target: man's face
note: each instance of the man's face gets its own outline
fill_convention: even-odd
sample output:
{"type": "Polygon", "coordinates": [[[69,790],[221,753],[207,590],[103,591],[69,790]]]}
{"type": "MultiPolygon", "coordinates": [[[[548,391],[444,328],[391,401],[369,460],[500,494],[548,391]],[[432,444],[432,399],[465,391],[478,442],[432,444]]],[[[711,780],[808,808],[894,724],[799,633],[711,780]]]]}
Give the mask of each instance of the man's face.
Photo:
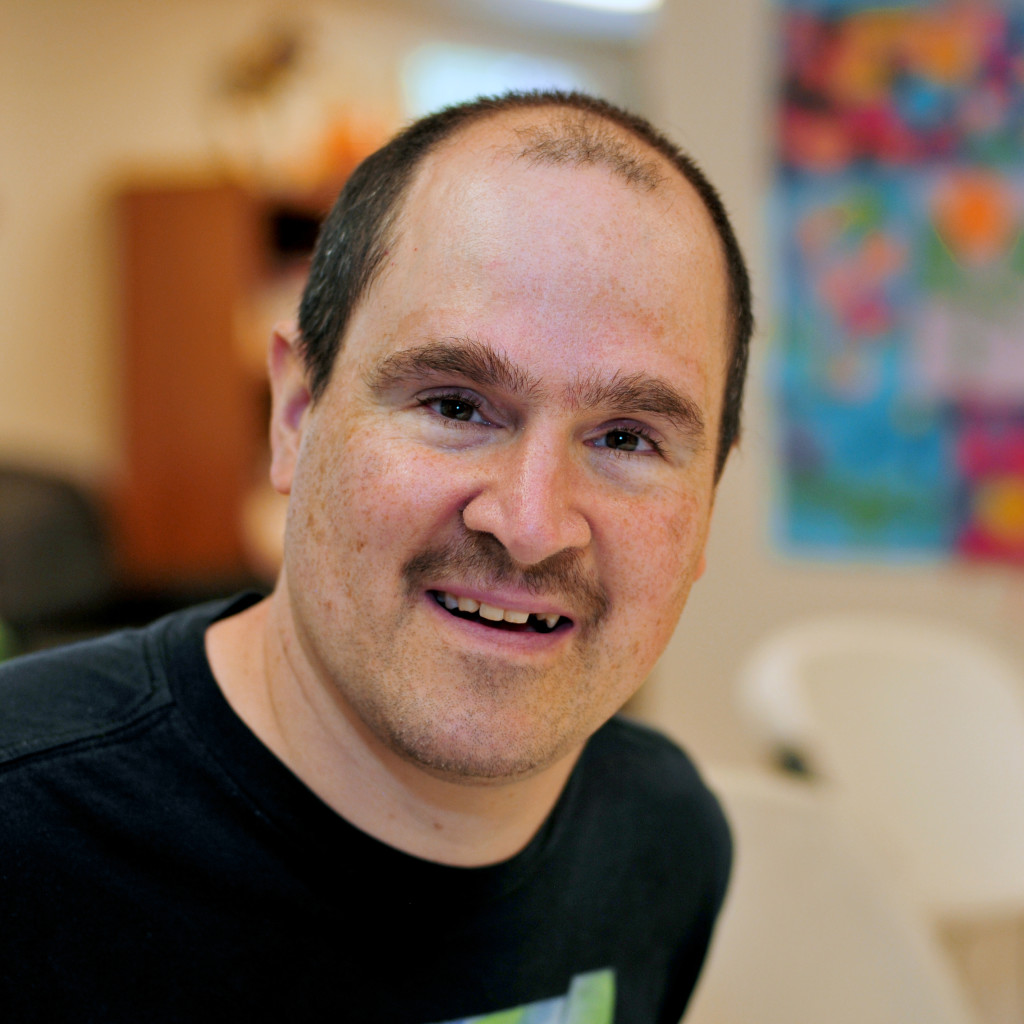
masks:
{"type": "Polygon", "coordinates": [[[359,735],[384,757],[398,756],[444,777],[477,781],[521,778],[576,753],[589,735],[635,692],[664,648],[700,571],[714,494],[713,473],[726,363],[726,284],[718,240],[696,194],[668,167],[657,190],[640,192],[603,167],[571,168],[518,162],[502,152],[509,133],[499,121],[474,127],[429,159],[410,191],[384,270],[354,314],[327,389],[313,405],[279,400],[273,481],[291,495],[282,586],[294,620],[300,657],[359,735]]]}

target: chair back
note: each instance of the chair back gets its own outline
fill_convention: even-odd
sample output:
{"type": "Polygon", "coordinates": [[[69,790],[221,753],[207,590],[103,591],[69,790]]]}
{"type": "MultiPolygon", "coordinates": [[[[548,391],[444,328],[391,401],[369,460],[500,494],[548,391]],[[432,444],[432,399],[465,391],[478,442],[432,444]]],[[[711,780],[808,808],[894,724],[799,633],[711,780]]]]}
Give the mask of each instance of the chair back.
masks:
{"type": "Polygon", "coordinates": [[[747,717],[763,737],[797,751],[813,771],[836,784],[904,884],[938,917],[951,920],[1009,915],[1024,911],[1024,674],[985,643],[959,629],[908,619],[862,615],[826,618],[797,625],[769,639],[747,664],[740,686],[740,698],[747,717]]]}
{"type": "Polygon", "coordinates": [[[847,825],[827,789],[815,784],[750,773],[714,772],[708,779],[721,799],[733,829],[736,846],[734,873],[708,959],[685,1022],[698,1024],[977,1024],[973,1013],[928,930],[903,901],[873,855],[847,825]]]}

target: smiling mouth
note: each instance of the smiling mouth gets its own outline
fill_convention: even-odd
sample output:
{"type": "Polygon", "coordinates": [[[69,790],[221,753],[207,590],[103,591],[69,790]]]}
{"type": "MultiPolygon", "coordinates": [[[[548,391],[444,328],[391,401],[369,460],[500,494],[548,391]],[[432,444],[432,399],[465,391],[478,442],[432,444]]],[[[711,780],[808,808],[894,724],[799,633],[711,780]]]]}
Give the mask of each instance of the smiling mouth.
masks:
{"type": "Polygon", "coordinates": [[[508,631],[548,633],[571,625],[571,620],[556,613],[545,614],[505,609],[477,601],[471,598],[456,596],[443,591],[431,590],[430,594],[438,604],[454,616],[476,622],[489,627],[508,631]]]}

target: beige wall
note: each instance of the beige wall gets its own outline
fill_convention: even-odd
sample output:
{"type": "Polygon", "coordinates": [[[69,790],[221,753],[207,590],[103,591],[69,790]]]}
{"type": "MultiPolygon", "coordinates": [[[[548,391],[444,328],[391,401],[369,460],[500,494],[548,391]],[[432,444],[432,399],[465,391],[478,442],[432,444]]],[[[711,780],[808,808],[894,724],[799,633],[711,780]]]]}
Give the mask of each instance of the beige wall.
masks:
{"type": "MultiPolygon", "coordinates": [[[[134,0],[1,0],[0,31],[5,53],[0,72],[0,457],[40,459],[100,481],[117,465],[117,337],[113,317],[116,271],[108,227],[107,190],[125,168],[207,163],[213,151],[209,85],[220,57],[249,37],[278,10],[298,10],[320,26],[320,55],[315,77],[324,91],[356,102],[370,95],[386,109],[397,105],[393,67],[406,46],[435,34],[484,43],[488,34],[478,25],[437,15],[424,3],[275,3],[270,0],[170,0],[142,5],[134,0]]],[[[796,562],[774,553],[768,538],[773,427],[762,389],[770,323],[765,301],[770,287],[763,218],[768,165],[765,131],[770,104],[772,40],[767,0],[669,0],[664,25],[630,64],[628,52],[592,43],[562,44],[554,50],[596,64],[614,98],[636,102],[696,154],[725,196],[754,269],[761,325],[744,444],[731,463],[720,491],[706,574],[638,707],[708,760],[743,761],[754,755],[732,709],[733,682],[740,662],[765,631],[796,616],[825,609],[869,607],[933,614],[972,626],[1014,651],[1024,667],[1024,574],[995,568],[847,566],[796,562]]],[[[531,40],[504,29],[503,42],[527,46],[531,40]]]]}

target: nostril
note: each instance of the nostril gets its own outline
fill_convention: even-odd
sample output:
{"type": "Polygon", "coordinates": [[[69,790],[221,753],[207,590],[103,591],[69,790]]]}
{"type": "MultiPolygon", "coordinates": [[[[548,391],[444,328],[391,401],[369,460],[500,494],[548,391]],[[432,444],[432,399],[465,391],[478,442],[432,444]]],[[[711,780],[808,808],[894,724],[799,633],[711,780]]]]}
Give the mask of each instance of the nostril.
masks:
{"type": "Polygon", "coordinates": [[[577,506],[577,496],[565,475],[553,471],[542,483],[526,480],[524,473],[514,474],[518,482],[485,487],[462,507],[460,512],[463,525],[471,532],[492,536],[514,560],[523,565],[535,565],[564,550],[586,548],[591,536],[589,522],[577,506]]]}

